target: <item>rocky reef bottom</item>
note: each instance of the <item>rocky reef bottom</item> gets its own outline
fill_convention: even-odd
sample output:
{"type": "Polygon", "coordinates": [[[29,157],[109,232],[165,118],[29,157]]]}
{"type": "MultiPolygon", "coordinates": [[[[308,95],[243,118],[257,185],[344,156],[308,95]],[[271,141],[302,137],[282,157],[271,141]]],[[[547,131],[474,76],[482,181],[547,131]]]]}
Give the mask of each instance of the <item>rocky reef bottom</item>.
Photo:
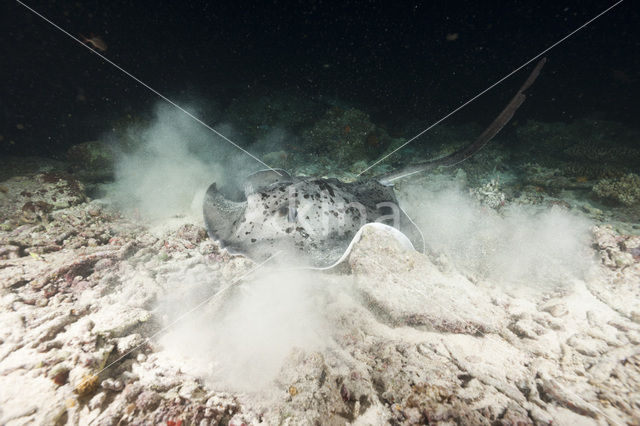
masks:
{"type": "MultiPolygon", "coordinates": [[[[348,267],[336,274],[286,271],[231,255],[207,238],[199,218],[171,218],[153,227],[133,215],[126,216],[104,200],[89,200],[83,184],[71,175],[51,170],[39,170],[6,179],[0,189],[0,424],[163,424],[170,425],[331,424],[640,424],[640,237],[619,231],[634,225],[612,227],[602,223],[592,228],[586,258],[595,259],[584,276],[567,277],[561,286],[540,289],[503,285],[463,271],[436,249],[424,254],[404,249],[376,231],[366,232],[348,257],[348,267]]],[[[514,200],[528,200],[550,209],[579,209],[594,217],[603,215],[559,196],[549,201],[535,191],[505,195],[494,181],[470,191],[491,212],[514,200]]]]}

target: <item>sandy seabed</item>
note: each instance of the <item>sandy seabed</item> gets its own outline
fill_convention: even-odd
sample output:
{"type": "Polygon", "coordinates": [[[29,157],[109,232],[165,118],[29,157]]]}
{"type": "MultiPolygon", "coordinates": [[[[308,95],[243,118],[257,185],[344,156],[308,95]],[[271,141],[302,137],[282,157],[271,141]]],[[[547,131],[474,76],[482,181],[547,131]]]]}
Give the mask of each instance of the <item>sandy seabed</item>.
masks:
{"type": "Polygon", "coordinates": [[[285,272],[277,262],[260,266],[241,256],[232,256],[208,238],[199,218],[174,218],[150,225],[133,214],[124,215],[104,200],[88,200],[83,185],[65,173],[48,172],[9,178],[0,184],[0,213],[6,226],[0,231],[0,424],[168,424],[362,424],[640,424],[640,236],[621,235],[605,225],[591,229],[592,247],[584,255],[596,259],[583,278],[569,277],[561,287],[538,289],[503,286],[459,269],[446,256],[435,253],[423,254],[402,248],[395,240],[376,230],[365,232],[338,273],[285,272]]]}

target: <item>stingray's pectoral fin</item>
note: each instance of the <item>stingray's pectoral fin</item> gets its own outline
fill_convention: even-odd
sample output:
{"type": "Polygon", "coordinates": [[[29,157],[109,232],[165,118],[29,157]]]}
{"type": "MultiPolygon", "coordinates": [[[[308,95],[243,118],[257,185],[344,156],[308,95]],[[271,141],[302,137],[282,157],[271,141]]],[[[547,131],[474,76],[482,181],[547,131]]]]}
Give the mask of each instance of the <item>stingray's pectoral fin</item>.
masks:
{"type": "Polygon", "coordinates": [[[223,246],[227,244],[238,222],[243,215],[246,207],[246,202],[237,202],[227,199],[218,188],[215,182],[209,186],[206,192],[203,203],[203,215],[205,224],[208,234],[211,239],[219,241],[223,246]]]}
{"type": "MultiPolygon", "coordinates": [[[[347,260],[348,260],[355,246],[360,243],[363,236],[368,233],[373,234],[378,234],[378,236],[388,239],[388,241],[393,241],[396,249],[404,251],[411,251],[415,249],[410,239],[402,232],[394,227],[378,222],[372,222],[363,225],[354,236],[340,257],[335,261],[328,265],[319,265],[308,268],[318,270],[330,270],[341,271],[349,268],[347,260]]],[[[373,246],[378,246],[374,242],[373,246]]]]}

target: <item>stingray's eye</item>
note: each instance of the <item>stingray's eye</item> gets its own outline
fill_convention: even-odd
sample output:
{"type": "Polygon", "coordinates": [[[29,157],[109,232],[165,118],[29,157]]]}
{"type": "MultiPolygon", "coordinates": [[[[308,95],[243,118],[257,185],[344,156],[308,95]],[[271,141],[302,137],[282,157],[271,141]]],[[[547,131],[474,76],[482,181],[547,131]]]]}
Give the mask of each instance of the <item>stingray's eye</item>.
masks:
{"type": "Polygon", "coordinates": [[[281,217],[282,216],[288,215],[289,208],[287,206],[283,206],[278,209],[278,213],[281,217]]]}

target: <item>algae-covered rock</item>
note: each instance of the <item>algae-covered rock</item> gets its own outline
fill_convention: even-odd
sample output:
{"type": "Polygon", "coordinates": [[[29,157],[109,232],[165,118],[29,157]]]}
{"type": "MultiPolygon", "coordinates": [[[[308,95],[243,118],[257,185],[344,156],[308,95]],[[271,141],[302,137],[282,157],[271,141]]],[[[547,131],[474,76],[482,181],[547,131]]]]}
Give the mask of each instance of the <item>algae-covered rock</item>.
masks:
{"type": "MultiPolygon", "coordinates": [[[[23,176],[32,175],[40,173],[57,173],[64,172],[67,168],[66,162],[49,158],[39,157],[17,157],[2,154],[0,157],[0,182],[16,176],[23,176]]],[[[7,188],[0,184],[0,196],[7,188]]]]}
{"type": "Polygon", "coordinates": [[[81,179],[92,181],[97,181],[111,178],[113,174],[114,162],[114,150],[112,145],[108,143],[100,141],[90,141],[71,146],[67,152],[67,158],[72,169],[78,174],[81,179]]]}
{"type": "Polygon", "coordinates": [[[344,110],[340,108],[332,108],[309,130],[304,133],[303,140],[306,149],[319,154],[327,154],[337,163],[343,165],[349,165],[356,161],[364,159],[370,159],[383,152],[390,143],[391,139],[386,132],[371,122],[369,115],[362,111],[355,109],[344,110]]]}
{"type": "Polygon", "coordinates": [[[500,185],[498,179],[494,179],[481,186],[470,189],[470,194],[482,204],[487,206],[492,209],[498,209],[504,206],[506,201],[506,196],[500,189],[500,185]]]}
{"type": "Polygon", "coordinates": [[[84,186],[72,176],[64,173],[51,172],[30,176],[18,176],[2,182],[2,194],[0,194],[0,223],[4,222],[2,230],[11,230],[22,224],[47,223],[51,212],[80,204],[86,200],[84,186]]]}
{"type": "MultiPolygon", "coordinates": [[[[240,138],[252,142],[265,138],[269,139],[274,129],[283,129],[295,135],[305,128],[311,125],[321,115],[322,110],[316,102],[294,91],[275,91],[268,89],[262,89],[262,93],[250,92],[233,100],[227,109],[225,119],[232,123],[235,131],[239,133],[240,138]]],[[[294,147],[289,142],[285,142],[281,147],[288,150],[294,147]]],[[[263,141],[259,145],[270,145],[270,141],[263,141]]]]}
{"type": "Polygon", "coordinates": [[[545,166],[560,169],[563,175],[591,179],[618,178],[629,172],[640,163],[640,151],[637,147],[637,142],[640,138],[637,132],[617,122],[588,119],[581,119],[568,123],[557,122],[547,123],[530,120],[516,128],[517,137],[520,143],[519,150],[527,161],[535,161],[545,166]]]}
{"type": "Polygon", "coordinates": [[[113,150],[110,144],[100,141],[90,141],[71,146],[67,152],[68,159],[71,165],[80,169],[97,168],[109,168],[113,166],[113,150]]]}
{"type": "Polygon", "coordinates": [[[601,179],[593,188],[593,192],[597,197],[629,206],[640,202],[640,176],[634,173],[630,173],[619,179],[601,179]]]}
{"type": "Polygon", "coordinates": [[[272,167],[287,169],[289,168],[291,161],[290,155],[285,151],[276,151],[265,154],[262,158],[264,162],[268,164],[272,167]]]}
{"type": "Polygon", "coordinates": [[[557,122],[541,122],[533,120],[527,120],[526,122],[516,127],[516,134],[519,141],[524,144],[527,150],[536,153],[544,153],[550,150],[556,151],[566,149],[576,142],[576,139],[586,135],[575,134],[571,134],[567,123],[557,122]]]}

